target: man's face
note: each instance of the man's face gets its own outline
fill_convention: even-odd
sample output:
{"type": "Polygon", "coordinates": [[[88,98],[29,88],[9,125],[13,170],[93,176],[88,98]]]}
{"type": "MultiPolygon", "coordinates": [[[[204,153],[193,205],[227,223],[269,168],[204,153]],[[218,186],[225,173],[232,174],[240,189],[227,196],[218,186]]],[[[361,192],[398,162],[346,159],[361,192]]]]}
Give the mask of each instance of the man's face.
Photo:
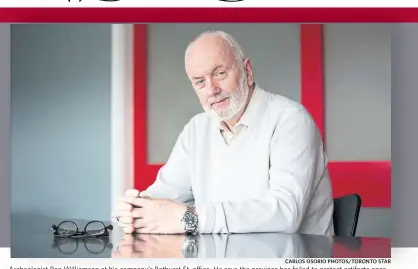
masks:
{"type": "Polygon", "coordinates": [[[243,66],[238,64],[234,55],[226,42],[218,37],[210,37],[205,40],[200,40],[192,46],[187,56],[186,63],[186,71],[190,79],[200,101],[205,111],[217,117],[222,120],[226,120],[230,119],[240,112],[245,105],[248,96],[249,88],[243,66]]]}

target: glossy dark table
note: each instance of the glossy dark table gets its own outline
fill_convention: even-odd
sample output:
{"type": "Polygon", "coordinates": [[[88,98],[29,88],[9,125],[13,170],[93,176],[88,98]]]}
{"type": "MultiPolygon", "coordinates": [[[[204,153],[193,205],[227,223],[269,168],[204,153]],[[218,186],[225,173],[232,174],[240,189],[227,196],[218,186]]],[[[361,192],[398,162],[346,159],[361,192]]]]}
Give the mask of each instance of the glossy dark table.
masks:
{"type": "MultiPolygon", "coordinates": [[[[80,240],[70,239],[54,239],[50,228],[52,224],[57,224],[65,219],[52,218],[37,216],[20,216],[12,215],[11,226],[11,258],[123,258],[127,257],[136,258],[184,258],[181,249],[186,238],[182,235],[127,235],[123,233],[116,223],[112,223],[114,228],[109,237],[97,239],[80,240]]],[[[198,245],[197,258],[309,258],[372,257],[389,258],[391,254],[391,249],[390,239],[386,238],[335,237],[327,236],[270,233],[254,233],[250,234],[230,234],[198,235],[194,238],[198,245]]],[[[76,222],[82,230],[87,220],[69,219],[76,222]]]]}

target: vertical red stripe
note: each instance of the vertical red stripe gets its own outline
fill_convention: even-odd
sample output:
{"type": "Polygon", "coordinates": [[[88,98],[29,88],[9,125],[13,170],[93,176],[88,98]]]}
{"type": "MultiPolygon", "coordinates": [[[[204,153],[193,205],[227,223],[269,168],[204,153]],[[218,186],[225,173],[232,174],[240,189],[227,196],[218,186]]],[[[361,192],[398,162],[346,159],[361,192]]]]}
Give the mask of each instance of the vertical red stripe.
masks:
{"type": "Polygon", "coordinates": [[[302,24],[300,28],[301,64],[301,99],[302,103],[312,115],[319,129],[323,139],[325,142],[324,125],[324,102],[323,79],[322,33],[322,25],[318,24],[302,24]]]}
{"type": "Polygon", "coordinates": [[[134,56],[133,63],[133,103],[134,101],[133,109],[134,113],[133,117],[134,135],[134,187],[141,190],[149,186],[152,182],[145,176],[145,172],[147,165],[147,104],[147,69],[148,65],[147,52],[147,24],[135,24],[133,31],[133,58],[134,56]]]}

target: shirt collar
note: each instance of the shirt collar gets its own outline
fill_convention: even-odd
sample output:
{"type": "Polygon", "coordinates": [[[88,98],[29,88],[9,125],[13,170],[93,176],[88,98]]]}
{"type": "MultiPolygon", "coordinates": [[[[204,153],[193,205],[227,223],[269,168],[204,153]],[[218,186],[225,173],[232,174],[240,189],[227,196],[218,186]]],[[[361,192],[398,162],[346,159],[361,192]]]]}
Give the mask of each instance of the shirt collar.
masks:
{"type": "MultiPolygon", "coordinates": [[[[259,108],[261,104],[261,89],[256,85],[255,84],[254,90],[251,97],[249,102],[243,114],[240,119],[235,126],[236,127],[243,125],[247,127],[248,127],[255,121],[257,114],[259,108]]],[[[224,131],[229,129],[228,128],[225,122],[221,120],[219,127],[219,128],[224,131]]]]}

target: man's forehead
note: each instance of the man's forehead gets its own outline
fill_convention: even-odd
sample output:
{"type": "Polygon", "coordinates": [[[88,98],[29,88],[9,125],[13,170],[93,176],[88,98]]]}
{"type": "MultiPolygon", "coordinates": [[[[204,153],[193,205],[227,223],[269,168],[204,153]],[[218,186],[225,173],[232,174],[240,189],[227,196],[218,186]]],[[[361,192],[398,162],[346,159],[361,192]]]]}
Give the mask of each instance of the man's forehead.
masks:
{"type": "Polygon", "coordinates": [[[230,50],[228,47],[220,45],[217,46],[212,44],[196,44],[196,46],[191,48],[186,58],[186,67],[190,73],[194,73],[205,72],[209,72],[213,69],[219,66],[224,66],[229,65],[233,59],[231,56],[230,50]]]}
{"type": "Polygon", "coordinates": [[[227,58],[225,54],[222,52],[216,52],[218,53],[210,52],[206,52],[202,51],[201,53],[198,53],[189,57],[188,62],[191,67],[203,67],[213,65],[223,64],[223,63],[227,62],[227,58]]]}
{"type": "Polygon", "coordinates": [[[224,68],[230,65],[228,62],[223,59],[219,58],[209,57],[203,57],[199,59],[192,62],[188,65],[187,70],[189,74],[190,77],[194,77],[196,78],[211,74],[215,69],[220,68],[224,68]]]}

